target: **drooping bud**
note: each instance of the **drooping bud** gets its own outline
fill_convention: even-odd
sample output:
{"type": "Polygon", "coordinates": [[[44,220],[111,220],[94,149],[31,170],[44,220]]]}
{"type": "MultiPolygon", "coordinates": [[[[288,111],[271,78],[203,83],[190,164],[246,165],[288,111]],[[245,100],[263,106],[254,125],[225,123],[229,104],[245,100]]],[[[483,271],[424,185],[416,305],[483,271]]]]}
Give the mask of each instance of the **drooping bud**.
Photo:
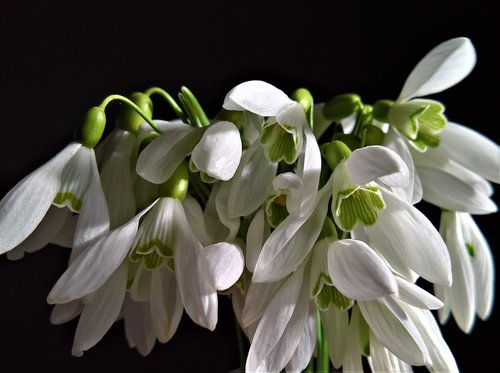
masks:
{"type": "Polygon", "coordinates": [[[378,127],[373,125],[366,125],[363,129],[361,135],[361,147],[369,146],[374,145],[382,145],[384,141],[385,137],[385,133],[378,127]]]}
{"type": "MultiPolygon", "coordinates": [[[[137,133],[140,125],[145,121],[132,107],[126,105],[120,108],[116,122],[117,127],[132,133],[137,133]]],[[[134,92],[130,97],[131,101],[135,103],[148,118],[152,118],[153,109],[153,105],[151,100],[148,96],[143,93],[139,92],[134,92]]]]}
{"type": "Polygon", "coordinates": [[[349,94],[343,94],[336,96],[332,98],[326,102],[323,108],[323,115],[328,119],[334,121],[339,121],[343,119],[348,117],[357,111],[362,107],[362,102],[360,96],[356,94],[351,93],[349,94]]]}
{"type": "Polygon", "coordinates": [[[326,160],[330,168],[334,170],[337,165],[341,162],[349,158],[352,152],[349,148],[344,142],[337,140],[333,140],[322,148],[323,152],[323,156],[326,160]]]}
{"type": "Polygon", "coordinates": [[[80,128],[76,136],[76,141],[89,148],[93,148],[97,145],[101,138],[105,128],[106,122],[106,117],[105,113],[103,109],[99,107],[93,107],[86,112],[84,119],[83,124],[80,128]]]}
{"type": "Polygon", "coordinates": [[[382,99],[375,102],[373,106],[373,117],[377,120],[381,122],[388,122],[388,115],[390,108],[394,105],[394,101],[386,99],[382,99]]]}

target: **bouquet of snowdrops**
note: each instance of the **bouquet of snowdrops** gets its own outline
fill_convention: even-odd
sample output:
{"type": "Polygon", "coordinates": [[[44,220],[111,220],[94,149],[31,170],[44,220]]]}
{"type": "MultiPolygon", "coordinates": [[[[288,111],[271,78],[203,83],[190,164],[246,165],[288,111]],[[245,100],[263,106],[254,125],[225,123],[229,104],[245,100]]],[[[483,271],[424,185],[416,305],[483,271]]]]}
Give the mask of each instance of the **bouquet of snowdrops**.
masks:
{"type": "Polygon", "coordinates": [[[452,315],[460,329],[469,333],[477,317],[486,320],[492,311],[495,278],[492,253],[472,215],[495,213],[491,183],[500,183],[500,150],[497,144],[472,129],[448,121],[441,103],[424,97],[458,84],[475,67],[475,50],[469,38],[455,38],[436,46],[413,68],[396,100],[383,98],[370,104],[354,93],[338,94],[326,102],[316,103],[310,90],[301,87],[289,94],[261,80],[246,81],[229,90],[217,115],[209,119],[194,94],[184,86],[175,98],[158,86],[128,96],[112,95],[88,111],[74,141],[45,164],[24,178],[0,202],[0,252],[14,261],[51,243],[72,249],[67,268],[48,294],[47,301],[53,305],[51,323],[60,324],[79,316],[72,352],[77,357],[100,341],[115,322],[123,320],[128,344],[146,356],[157,342],[166,343],[174,336],[184,311],[198,325],[213,331],[217,323],[218,296],[230,297],[241,334],[251,344],[240,369],[249,372],[328,371],[330,364],[345,371],[408,371],[414,366],[425,366],[431,371],[459,371],[453,354],[443,337],[434,314],[442,325],[452,315]],[[177,118],[167,121],[154,118],[152,95],[163,97],[177,118]],[[438,230],[415,205],[422,200],[442,209],[438,230]],[[115,119],[116,127],[104,138],[107,105],[116,99],[123,104],[115,119]]]}

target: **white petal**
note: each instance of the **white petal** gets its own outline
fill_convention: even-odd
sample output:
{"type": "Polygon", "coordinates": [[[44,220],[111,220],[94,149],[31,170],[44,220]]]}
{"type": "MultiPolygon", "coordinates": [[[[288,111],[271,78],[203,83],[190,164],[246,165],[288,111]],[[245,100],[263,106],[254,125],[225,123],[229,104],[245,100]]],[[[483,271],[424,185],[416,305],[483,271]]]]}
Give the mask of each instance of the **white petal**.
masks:
{"type": "Polygon", "coordinates": [[[137,267],[135,273],[132,284],[129,289],[130,298],[136,302],[149,302],[151,299],[151,291],[152,275],[152,271],[146,269],[141,262],[137,267]]]}
{"type": "Polygon", "coordinates": [[[239,166],[234,176],[228,185],[229,191],[227,206],[228,217],[231,218],[249,215],[258,209],[266,199],[267,195],[277,171],[277,163],[270,162],[267,158],[262,147],[259,142],[255,142],[244,154],[242,158],[239,166]]]}
{"type": "Polygon", "coordinates": [[[418,330],[428,348],[432,364],[428,367],[430,371],[439,372],[459,372],[455,359],[450,349],[444,340],[438,325],[430,311],[424,310],[410,306],[406,306],[403,304],[404,309],[418,330]]]}
{"type": "Polygon", "coordinates": [[[429,148],[431,152],[442,150],[450,157],[465,167],[471,170],[485,178],[496,183],[500,183],[500,148],[495,142],[478,132],[468,127],[451,122],[448,122],[445,128],[440,134],[440,145],[436,148],[429,148]]]}
{"type": "Polygon", "coordinates": [[[382,302],[378,300],[358,303],[363,316],[373,332],[381,343],[390,351],[399,358],[412,365],[424,365],[430,362],[428,352],[420,334],[415,326],[411,321],[403,310],[393,301],[389,298],[384,298],[382,302]]]}
{"type": "Polygon", "coordinates": [[[212,241],[207,231],[204,216],[203,210],[198,202],[195,198],[188,194],[183,202],[183,206],[186,214],[186,216],[191,228],[197,237],[203,245],[209,245],[212,241]]]}
{"type": "Polygon", "coordinates": [[[200,254],[203,249],[201,243],[197,240],[188,223],[182,205],[175,199],[174,214],[177,225],[177,241],[175,245],[175,272],[185,310],[194,322],[210,330],[214,330],[217,322],[217,308],[218,304],[215,286],[207,281],[204,275],[204,270],[200,265],[200,254]]]}
{"type": "Polygon", "coordinates": [[[289,214],[296,215],[300,215],[301,211],[301,207],[303,194],[303,184],[301,178],[297,175],[291,172],[284,172],[277,175],[274,179],[272,184],[273,188],[276,192],[281,191],[287,192],[286,202],[286,206],[289,214]]]}
{"type": "Polygon", "coordinates": [[[320,232],[327,212],[328,206],[327,202],[330,197],[331,185],[329,181],[318,194],[315,209],[310,216],[306,215],[297,217],[290,215],[274,230],[266,241],[257,262],[252,280],[258,282],[268,282],[277,281],[283,278],[296,269],[308,255],[320,232]]]}
{"type": "Polygon", "coordinates": [[[76,332],[72,350],[73,356],[82,356],[84,352],[98,343],[116,320],[119,314],[123,304],[125,295],[127,279],[127,265],[122,265],[94,295],[91,302],[85,305],[81,314],[76,332]]]}
{"type": "Polygon", "coordinates": [[[170,340],[176,331],[180,322],[183,311],[182,299],[178,290],[175,274],[164,266],[152,272],[151,295],[150,301],[152,323],[156,334],[161,342],[164,343],[170,340]]]}
{"type": "Polygon", "coordinates": [[[18,245],[32,233],[44,217],[52,202],[60,186],[63,169],[76,152],[81,148],[81,144],[75,143],[71,143],[53,158],[42,166],[27,176],[5,195],[0,202],[0,254],[7,252],[18,245]]]}
{"type": "Polygon", "coordinates": [[[321,167],[321,156],[318,144],[306,121],[304,128],[304,147],[302,152],[299,156],[297,166],[297,174],[302,181],[303,187],[301,192],[300,214],[303,215],[310,213],[310,211],[314,206],[318,192],[321,167]]]}
{"type": "Polygon", "coordinates": [[[343,363],[346,351],[348,341],[349,315],[348,311],[342,311],[334,306],[324,312],[320,312],[320,318],[327,339],[330,359],[335,369],[339,369],[343,363]]]}
{"type": "MultiPolygon", "coordinates": [[[[358,305],[355,303],[352,309],[352,311],[348,331],[345,336],[346,341],[345,346],[345,356],[343,362],[343,371],[348,372],[363,372],[363,368],[359,337],[360,335],[360,313],[358,305]]],[[[362,323],[365,325],[367,323],[362,323]]]]}
{"type": "Polygon", "coordinates": [[[246,294],[244,307],[242,313],[242,323],[244,327],[247,327],[259,320],[269,304],[274,298],[276,294],[282,286],[285,280],[269,283],[261,283],[251,282],[246,294]]]}
{"type": "Polygon", "coordinates": [[[450,253],[453,278],[453,283],[449,291],[450,309],[458,325],[465,333],[469,333],[472,329],[475,319],[475,297],[474,276],[471,261],[464,242],[462,229],[458,218],[458,214],[454,212],[443,211],[441,215],[440,231],[446,242],[450,253]]]}
{"type": "Polygon", "coordinates": [[[131,168],[131,159],[137,140],[137,136],[125,131],[120,131],[116,130],[116,143],[109,155],[100,166],[100,174],[102,185],[107,202],[109,211],[111,230],[132,219],[136,212],[136,204],[133,187],[132,174],[136,170],[131,168]]]}
{"type": "Polygon", "coordinates": [[[386,146],[397,153],[406,164],[409,171],[408,179],[409,179],[408,185],[404,187],[399,187],[392,189],[393,192],[410,203],[414,204],[420,201],[422,197],[422,189],[420,181],[416,172],[414,162],[406,141],[391,127],[385,137],[384,146],[386,146]]]}
{"type": "Polygon", "coordinates": [[[106,199],[103,192],[94,152],[91,148],[90,153],[92,172],[90,183],[83,197],[82,206],[76,228],[74,237],[72,257],[76,257],[83,250],[84,246],[100,237],[109,231],[109,216],[106,199]]]}
{"type": "Polygon", "coordinates": [[[232,286],[240,277],[244,268],[244,257],[241,248],[235,244],[225,242],[221,242],[203,248],[200,253],[199,259],[200,267],[204,274],[208,282],[218,290],[225,290],[232,286]]]}
{"type": "Polygon", "coordinates": [[[316,139],[319,139],[332,123],[332,121],[327,119],[323,114],[323,109],[326,103],[322,102],[323,103],[318,103],[314,105],[313,110],[313,116],[314,114],[313,121],[314,124],[313,131],[316,139]]]}
{"type": "Polygon", "coordinates": [[[461,213],[459,217],[462,223],[465,241],[473,246],[475,255],[471,259],[472,267],[474,275],[476,302],[476,311],[479,317],[484,320],[488,318],[492,310],[494,301],[495,285],[495,276],[494,259],[488,243],[484,236],[477,225],[469,214],[461,213]]]}
{"type": "Polygon", "coordinates": [[[79,215],[74,214],[67,217],[63,225],[57,234],[52,238],[50,243],[63,247],[70,248],[72,247],[74,239],[74,235],[79,215]]]}
{"type": "Polygon", "coordinates": [[[82,254],[77,256],[68,268],[59,279],[50,292],[47,299],[49,304],[64,303],[82,297],[95,291],[105,282],[124,260],[131,247],[138,229],[139,219],[155,204],[152,204],[149,208],[144,210],[128,223],[114,230],[99,239],[86,249],[82,254]]]}
{"type": "Polygon", "coordinates": [[[224,99],[223,108],[227,110],[246,110],[262,116],[275,116],[293,102],[283,91],[266,82],[257,80],[243,82],[230,90],[224,99]]]}
{"type": "Polygon", "coordinates": [[[219,182],[214,185],[211,192],[205,207],[204,216],[208,233],[212,240],[211,242],[228,241],[234,240],[238,232],[240,225],[240,217],[229,217],[228,210],[228,199],[231,182],[219,182]]]}
{"type": "Polygon", "coordinates": [[[44,218],[36,228],[26,239],[13,249],[6,254],[9,260],[17,260],[22,258],[25,252],[31,253],[41,249],[51,242],[60,230],[66,220],[71,214],[67,208],[59,208],[55,206],[51,206],[44,218]]]}
{"type": "Polygon", "coordinates": [[[186,124],[180,123],[169,123],[165,127],[164,132],[150,143],[139,155],[136,168],[137,173],[145,179],[156,184],[160,184],[166,181],[172,174],[180,163],[192,150],[194,146],[202,136],[204,130],[200,128],[196,128],[186,124]]]}
{"type": "Polygon", "coordinates": [[[316,311],[314,303],[310,302],[306,325],[304,329],[299,343],[292,357],[285,367],[286,372],[302,372],[307,366],[311,360],[316,345],[317,335],[317,326],[316,311]]]}
{"type": "Polygon", "coordinates": [[[436,169],[424,167],[418,167],[418,172],[422,183],[424,200],[430,203],[447,210],[467,212],[474,214],[489,214],[497,211],[497,207],[493,201],[479,189],[472,185],[466,182],[461,178],[457,178],[456,174],[446,173],[436,169]]]}
{"type": "Polygon", "coordinates": [[[380,212],[377,222],[373,226],[365,227],[371,242],[379,253],[392,264],[393,258],[403,263],[424,278],[431,282],[447,285],[451,285],[451,268],[449,255],[445,243],[434,226],[424,214],[407,202],[400,199],[391,192],[382,189],[383,197],[387,208],[380,212]]]}
{"type": "Polygon", "coordinates": [[[370,330],[369,342],[370,340],[370,352],[369,361],[372,372],[411,372],[412,370],[411,366],[403,362],[389,351],[384,345],[380,343],[373,332],[370,330]]]}
{"type": "Polygon", "coordinates": [[[149,302],[134,302],[126,295],[123,309],[124,318],[125,332],[128,343],[131,348],[135,347],[139,351],[141,355],[145,356],[149,354],[154,346],[156,340],[156,336],[153,327],[149,306],[149,302]]]}
{"type": "Polygon", "coordinates": [[[75,300],[70,302],[61,304],[56,304],[53,308],[50,315],[50,320],[51,324],[56,325],[62,324],[72,320],[76,317],[81,313],[83,309],[83,303],[79,300],[75,300]]]}
{"type": "Polygon", "coordinates": [[[250,223],[247,233],[246,240],[246,250],[245,254],[246,260],[246,266],[249,271],[253,273],[255,269],[256,264],[264,243],[270,234],[270,228],[266,221],[266,220],[263,208],[260,208],[250,223]]]}
{"type": "Polygon", "coordinates": [[[427,309],[437,309],[443,306],[443,303],[437,298],[432,295],[413,283],[406,280],[398,276],[394,276],[398,285],[399,295],[396,297],[407,303],[412,305],[416,307],[427,309]]]}
{"type": "Polygon", "coordinates": [[[246,364],[246,371],[258,372],[281,371],[289,360],[296,348],[300,340],[300,337],[306,324],[309,301],[307,294],[307,286],[302,282],[303,272],[303,267],[300,268],[285,283],[280,289],[267,308],[262,316],[252,341],[248,354],[246,364]],[[302,292],[304,296],[299,296],[302,292]]]}
{"type": "Polygon", "coordinates": [[[239,130],[233,123],[225,121],[221,121],[208,126],[201,139],[198,144],[194,147],[192,154],[191,159],[199,170],[217,179],[226,181],[232,178],[238,167],[241,157],[242,151],[242,147],[239,130]]]}
{"type": "Polygon", "coordinates": [[[328,267],[330,276],[335,287],[342,293],[350,298],[357,300],[369,300],[379,298],[386,295],[397,293],[397,284],[390,270],[383,260],[364,242],[350,239],[334,241],[330,246],[328,252],[328,267]]]}
{"type": "Polygon", "coordinates": [[[448,40],[440,44],[431,50],[415,67],[408,77],[399,96],[398,101],[407,101],[412,98],[424,96],[440,92],[456,84],[466,77],[473,70],[476,60],[476,55],[474,47],[468,38],[461,37],[448,40]]]}
{"type": "Polygon", "coordinates": [[[385,183],[391,186],[398,187],[403,187],[409,184],[409,170],[406,164],[397,153],[387,147],[373,145],[375,146],[369,146],[355,150],[345,162],[350,177],[353,182],[359,185],[364,185],[378,178],[385,183]]]}

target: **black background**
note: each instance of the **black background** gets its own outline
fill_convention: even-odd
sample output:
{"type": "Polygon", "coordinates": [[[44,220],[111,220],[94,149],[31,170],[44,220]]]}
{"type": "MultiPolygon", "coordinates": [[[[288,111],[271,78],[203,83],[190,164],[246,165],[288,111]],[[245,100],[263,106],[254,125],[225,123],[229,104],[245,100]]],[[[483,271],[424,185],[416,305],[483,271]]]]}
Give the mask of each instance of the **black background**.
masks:
{"type": "MultiPolygon", "coordinates": [[[[449,38],[464,36],[471,38],[478,52],[478,62],[473,72],[457,86],[431,97],[444,102],[448,119],[470,126],[498,142],[498,17],[492,2],[472,1],[353,2],[345,1],[260,2],[214,1],[88,1],[75,3],[70,1],[0,1],[0,101],[1,106],[0,191],[1,197],[23,177],[52,157],[72,139],[86,110],[111,93],[126,94],[157,85],[174,94],[184,84],[194,92],[211,117],[217,112],[227,91],[235,85],[249,79],[263,79],[290,93],[298,87],[308,87],[318,103],[340,93],[358,92],[368,104],[380,98],[396,98],[408,73],[430,49],[449,38]]],[[[60,326],[49,325],[50,307],[45,301],[47,294],[66,266],[68,250],[50,246],[15,263],[0,257],[0,371],[55,371],[78,372],[102,371],[131,372],[227,372],[239,366],[234,322],[229,302],[221,296],[218,328],[212,333],[194,325],[185,315],[174,338],[167,344],[157,344],[148,357],[142,357],[126,345],[122,323],[116,323],[101,341],[80,359],[70,355],[76,321],[60,326]]],[[[442,330],[463,372],[491,371],[496,367],[498,311],[497,305],[489,321],[477,321],[471,335],[464,335],[451,319],[442,330]]],[[[494,252],[498,245],[498,215],[476,217],[494,252]]],[[[164,103],[154,98],[156,118],[173,116],[164,103]]],[[[435,209],[422,206],[433,222],[438,222],[435,209]]]]}

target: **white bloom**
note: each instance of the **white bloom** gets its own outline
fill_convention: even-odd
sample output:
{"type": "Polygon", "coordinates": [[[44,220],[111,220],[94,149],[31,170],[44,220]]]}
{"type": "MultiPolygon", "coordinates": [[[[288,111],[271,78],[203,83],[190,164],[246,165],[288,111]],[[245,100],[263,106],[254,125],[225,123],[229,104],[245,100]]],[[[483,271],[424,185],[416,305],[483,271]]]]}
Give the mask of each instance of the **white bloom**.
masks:
{"type": "MultiPolygon", "coordinates": [[[[179,310],[182,305],[193,321],[211,330],[215,328],[217,320],[217,291],[227,289],[239,278],[244,266],[241,250],[237,245],[224,242],[203,247],[188,223],[182,204],[177,199],[162,197],[127,223],[98,239],[73,261],[52,289],[48,297],[48,303],[64,303],[83,298],[90,298],[82,313],[88,312],[92,317],[80,318],[79,328],[85,332],[77,332],[74,348],[76,355],[91,347],[100,340],[118,316],[127,290],[132,301],[148,303],[153,330],[160,341],[166,341],[173,335],[180,319],[179,310]],[[105,316],[99,316],[99,310],[107,309],[105,316]],[[109,292],[113,293],[114,297],[105,296],[109,292]],[[98,323],[93,319],[100,318],[98,323]]],[[[132,304],[130,312],[138,306],[132,304]]],[[[130,336],[129,341],[136,339],[130,336]]]]}
{"type": "Polygon", "coordinates": [[[442,211],[440,231],[448,247],[450,254],[454,281],[451,287],[435,286],[436,295],[444,301],[445,307],[439,311],[440,320],[443,324],[448,318],[451,311],[460,329],[467,333],[472,330],[476,314],[483,320],[488,318],[493,307],[494,291],[494,261],[488,244],[475,222],[469,214],[446,211],[442,211]]]}
{"type": "Polygon", "coordinates": [[[52,159],[19,182],[0,202],[0,254],[7,252],[22,244],[13,257],[21,257],[24,251],[35,251],[43,247],[54,238],[70,214],[55,211],[51,206],[66,207],[73,212],[80,213],[74,240],[74,250],[78,250],[86,243],[107,231],[109,227],[108,211],[100,180],[96,162],[94,150],[75,142],[70,144],[52,159]]]}
{"type": "Polygon", "coordinates": [[[237,127],[232,123],[224,121],[214,123],[206,127],[201,128],[193,127],[184,123],[157,121],[157,124],[163,133],[152,141],[140,154],[137,163],[137,173],[145,179],[156,184],[160,184],[164,182],[170,177],[181,161],[192,153],[192,161],[198,170],[203,172],[211,177],[222,180],[228,180],[233,176],[240,162],[242,145],[237,127]]]}

